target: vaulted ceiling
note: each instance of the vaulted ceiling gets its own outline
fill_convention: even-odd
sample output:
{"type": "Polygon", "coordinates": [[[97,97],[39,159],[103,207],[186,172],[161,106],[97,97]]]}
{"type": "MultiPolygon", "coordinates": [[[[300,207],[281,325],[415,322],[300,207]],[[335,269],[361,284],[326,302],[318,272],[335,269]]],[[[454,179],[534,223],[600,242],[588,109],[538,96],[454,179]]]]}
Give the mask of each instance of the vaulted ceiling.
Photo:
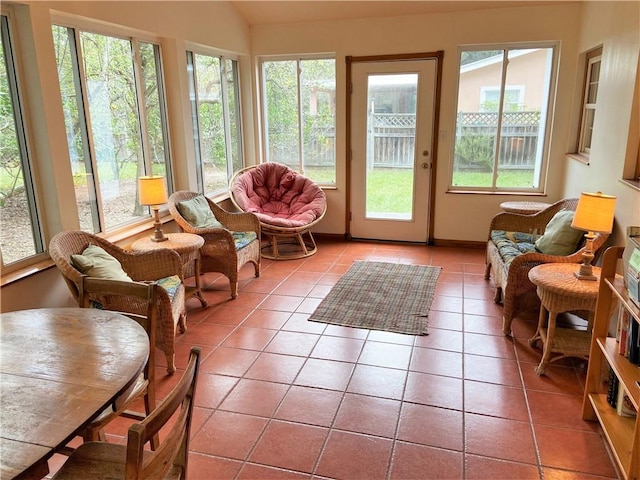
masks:
{"type": "Polygon", "coordinates": [[[388,1],[384,0],[364,1],[316,1],[312,0],[292,1],[248,1],[241,0],[230,2],[245,19],[249,25],[257,25],[299,23],[378,17],[400,16],[447,12],[481,10],[497,8],[516,7],[573,3],[578,0],[556,0],[484,1],[480,0],[464,1],[388,1]]]}

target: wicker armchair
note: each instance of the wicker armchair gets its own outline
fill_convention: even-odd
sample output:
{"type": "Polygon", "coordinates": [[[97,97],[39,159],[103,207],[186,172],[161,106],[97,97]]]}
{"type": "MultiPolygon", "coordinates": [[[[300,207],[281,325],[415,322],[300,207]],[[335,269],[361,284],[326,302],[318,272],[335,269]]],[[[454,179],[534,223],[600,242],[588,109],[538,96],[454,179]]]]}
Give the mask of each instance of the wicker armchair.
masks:
{"type": "MultiPolygon", "coordinates": [[[[172,250],[164,249],[140,253],[130,252],[100,237],[81,231],[65,231],[53,236],[49,246],[49,253],[62,275],[74,299],[78,302],[82,276],[84,275],[71,264],[71,254],[81,254],[91,244],[101,247],[120,262],[123,269],[134,282],[145,282],[154,281],[173,276],[180,277],[180,283],[170,297],[164,288],[158,289],[158,298],[156,340],[156,345],[166,356],[168,373],[172,374],[175,370],[175,340],[176,326],[182,334],[186,329],[185,289],[183,282],[183,270],[180,256],[172,250]]],[[[90,299],[100,304],[103,309],[129,313],[133,315],[146,316],[148,309],[148,301],[139,297],[100,295],[91,294],[90,299]]]]}
{"type": "Polygon", "coordinates": [[[238,272],[246,263],[250,262],[254,265],[255,277],[259,277],[261,266],[260,243],[260,224],[256,216],[250,213],[236,213],[228,212],[206,197],[207,202],[217,221],[221,223],[225,228],[200,228],[192,226],[183,216],[176,205],[180,202],[192,199],[200,194],[188,191],[179,191],[174,193],[169,197],[168,204],[170,212],[176,222],[184,232],[201,235],[205,242],[201,250],[200,273],[213,272],[221,273],[229,279],[232,299],[237,297],[238,272]],[[232,232],[255,232],[257,238],[241,248],[236,246],[232,232]]]}
{"type": "MultiPolygon", "coordinates": [[[[503,302],[503,331],[505,335],[511,335],[511,324],[513,319],[519,312],[539,308],[540,304],[535,285],[528,279],[528,273],[534,266],[546,263],[581,263],[583,253],[585,249],[584,240],[579,244],[579,249],[570,255],[562,256],[550,255],[534,251],[523,253],[517,256],[507,266],[496,245],[491,238],[491,231],[499,230],[537,234],[544,234],[546,225],[559,210],[576,210],[578,199],[574,198],[562,200],[535,214],[529,215],[524,215],[512,213],[499,213],[492,219],[489,229],[489,238],[487,244],[485,277],[488,281],[492,270],[496,289],[494,300],[497,303],[503,302]]],[[[608,237],[606,234],[597,234],[594,243],[594,250],[597,256],[608,237]]]]}

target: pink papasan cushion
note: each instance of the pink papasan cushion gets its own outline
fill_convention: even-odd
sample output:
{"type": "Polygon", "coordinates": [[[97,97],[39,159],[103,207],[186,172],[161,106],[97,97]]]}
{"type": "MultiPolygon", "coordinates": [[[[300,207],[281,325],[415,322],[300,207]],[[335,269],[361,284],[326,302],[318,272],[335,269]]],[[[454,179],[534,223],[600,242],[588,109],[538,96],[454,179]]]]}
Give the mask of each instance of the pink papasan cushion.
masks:
{"type": "Polygon", "coordinates": [[[254,213],[262,223],[279,227],[294,228],[307,226],[323,215],[326,207],[326,196],[322,189],[310,179],[296,172],[285,165],[273,162],[267,162],[248,170],[235,178],[232,188],[232,194],[236,203],[243,211],[254,213]]]}

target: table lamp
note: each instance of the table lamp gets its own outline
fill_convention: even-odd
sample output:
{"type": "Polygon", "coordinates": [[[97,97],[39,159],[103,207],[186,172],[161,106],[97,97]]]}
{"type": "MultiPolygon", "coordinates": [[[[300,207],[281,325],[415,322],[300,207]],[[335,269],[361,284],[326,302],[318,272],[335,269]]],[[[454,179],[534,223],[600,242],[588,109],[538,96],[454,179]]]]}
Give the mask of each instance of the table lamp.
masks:
{"type": "Polygon", "coordinates": [[[578,205],[571,226],[577,229],[586,231],[586,247],[584,253],[582,254],[583,262],[578,271],[574,273],[575,277],[581,280],[595,281],[597,278],[593,273],[591,263],[594,257],[593,244],[595,233],[611,233],[612,229],[615,209],[616,197],[602,194],[601,192],[593,193],[583,192],[579,198],[578,205]]]}
{"type": "Polygon", "coordinates": [[[151,240],[155,242],[160,242],[168,240],[162,231],[158,212],[159,206],[167,202],[165,178],[161,176],[144,176],[138,178],[140,205],[151,206],[154,216],[154,224],[155,230],[151,240]]]}

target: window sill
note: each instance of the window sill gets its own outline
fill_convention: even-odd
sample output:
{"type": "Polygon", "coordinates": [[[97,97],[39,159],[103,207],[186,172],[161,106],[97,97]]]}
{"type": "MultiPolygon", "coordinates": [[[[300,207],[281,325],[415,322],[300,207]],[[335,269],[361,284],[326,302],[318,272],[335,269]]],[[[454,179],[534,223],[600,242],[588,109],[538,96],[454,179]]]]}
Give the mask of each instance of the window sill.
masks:
{"type": "Polygon", "coordinates": [[[567,153],[565,154],[568,159],[572,159],[577,161],[586,165],[590,165],[590,157],[586,155],[578,153],[567,153]]]}
{"type": "Polygon", "coordinates": [[[45,259],[32,264],[7,273],[3,273],[0,280],[0,286],[4,287],[11,284],[53,267],[55,266],[54,262],[50,259],[45,259]]]}
{"type": "MultiPolygon", "coordinates": [[[[31,264],[20,267],[8,272],[2,272],[0,280],[0,288],[18,281],[39,273],[55,266],[55,263],[49,258],[39,260],[35,258],[31,264]]],[[[121,230],[107,234],[99,234],[99,236],[124,248],[135,239],[143,234],[153,230],[153,219],[149,218],[144,221],[129,226],[121,230]]],[[[160,217],[160,221],[163,225],[173,221],[167,210],[161,212],[160,217]]],[[[47,254],[39,254],[39,258],[47,254]]]]}
{"type": "Polygon", "coordinates": [[[532,197],[545,197],[548,195],[543,192],[538,192],[532,191],[528,192],[522,191],[500,191],[478,190],[466,189],[463,187],[451,187],[445,192],[448,194],[463,194],[486,195],[509,196],[532,197]]]}
{"type": "Polygon", "coordinates": [[[620,181],[624,184],[637,191],[640,191],[640,178],[636,179],[620,179],[620,181]]]}

